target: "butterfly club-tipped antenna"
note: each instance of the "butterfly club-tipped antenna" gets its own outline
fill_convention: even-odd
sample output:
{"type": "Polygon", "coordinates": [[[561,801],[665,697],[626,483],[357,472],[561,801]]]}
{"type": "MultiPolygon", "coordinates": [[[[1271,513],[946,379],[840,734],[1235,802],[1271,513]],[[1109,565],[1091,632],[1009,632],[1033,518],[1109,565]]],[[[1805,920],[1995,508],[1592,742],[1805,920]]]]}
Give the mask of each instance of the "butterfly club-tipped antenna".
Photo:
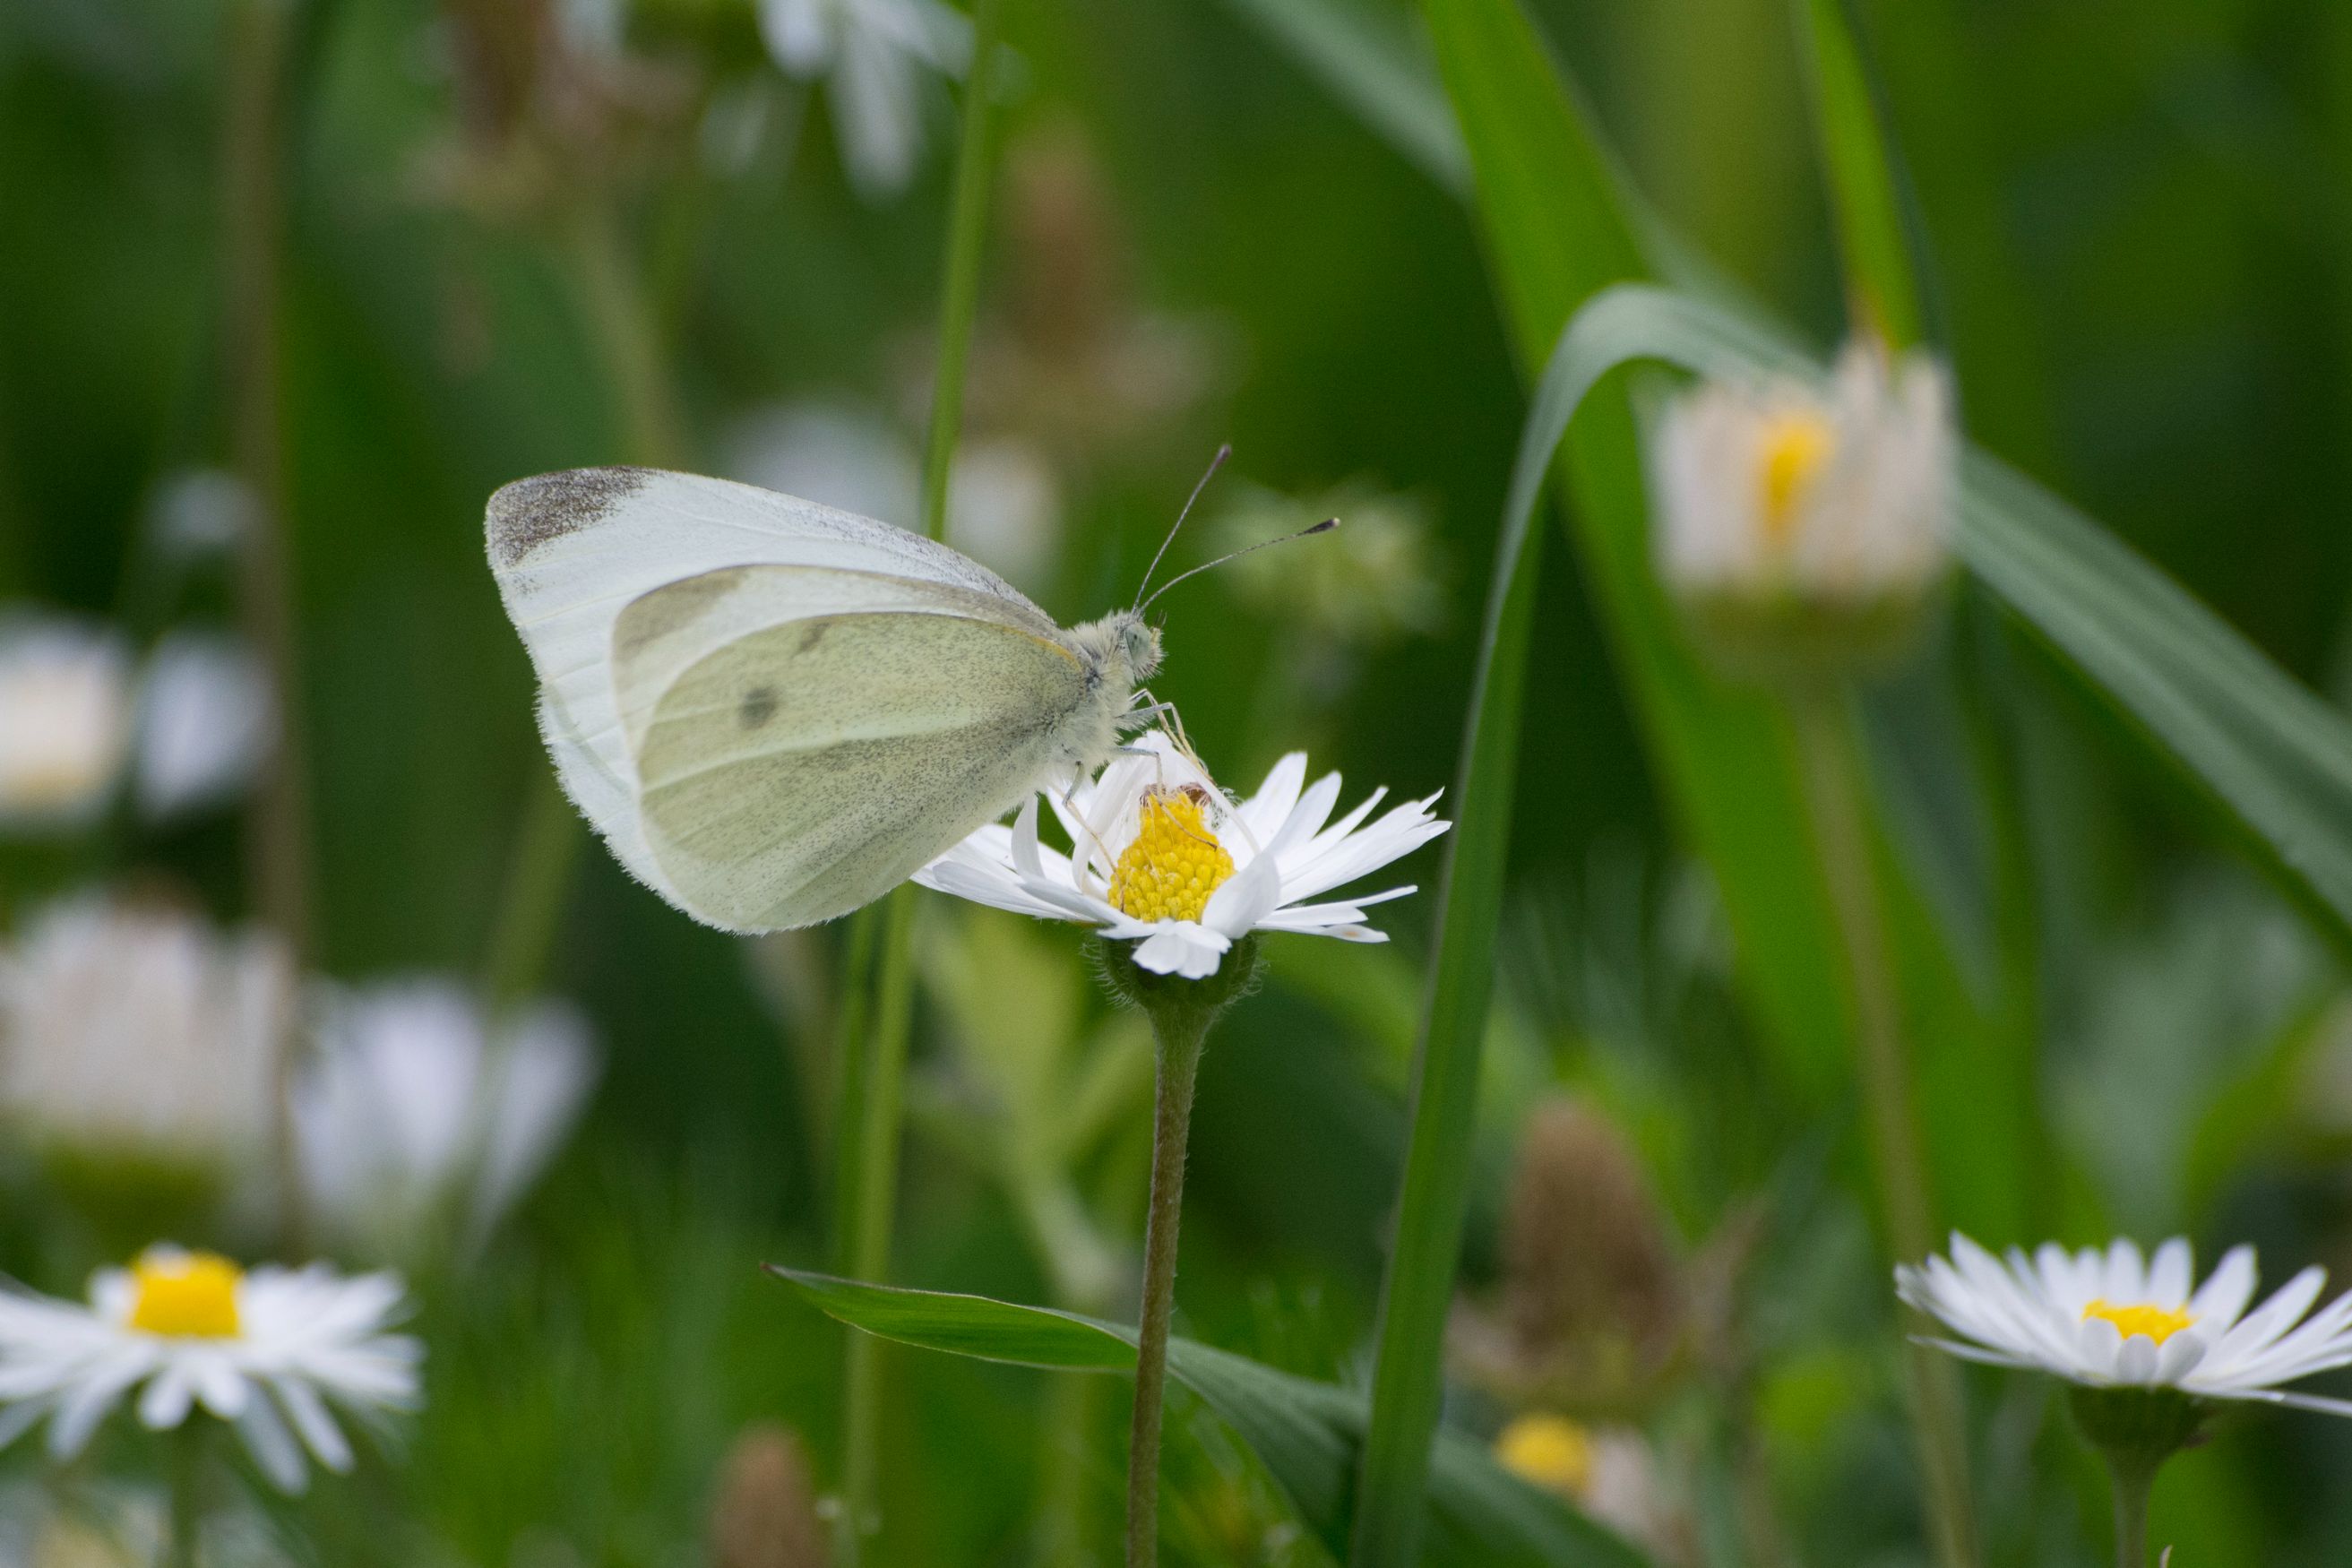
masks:
{"type": "Polygon", "coordinates": [[[1339,518],[1331,517],[1292,533],[1259,542],[1185,571],[1171,578],[1136,606],[1138,613],[1147,611],[1157,599],[1185,580],[1256,552],[1272,546],[1331,531],[1339,526],[1339,518]]]}
{"type": "Polygon", "coordinates": [[[1174,539],[1207,486],[1233,454],[1230,442],[1220,446],[1151,560],[1138,587],[1134,608],[1139,610],[1146,601],[1143,596],[1156,570],[1174,539]]]}

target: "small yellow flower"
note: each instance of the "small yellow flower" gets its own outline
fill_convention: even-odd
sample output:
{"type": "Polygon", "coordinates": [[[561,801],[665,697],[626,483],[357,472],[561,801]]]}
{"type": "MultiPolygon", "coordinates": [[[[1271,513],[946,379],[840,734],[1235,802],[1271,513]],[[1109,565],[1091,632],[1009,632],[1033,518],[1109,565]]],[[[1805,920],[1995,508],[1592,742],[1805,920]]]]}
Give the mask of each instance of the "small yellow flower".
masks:
{"type": "Polygon", "coordinates": [[[1200,921],[1211,894],[1234,872],[1234,861],[1202,819],[1205,792],[1192,786],[1174,789],[1152,787],[1143,797],[1138,836],[1117,858],[1108,892],[1108,901],[1121,912],[1138,921],[1200,921]]]}
{"type": "Polygon", "coordinates": [[[213,1253],[152,1249],[135,1260],[131,1270],[136,1290],[129,1327],[165,1337],[234,1339],[241,1331],[236,1293],[243,1278],[242,1270],[227,1259],[213,1253]]]}
{"type": "Polygon", "coordinates": [[[1577,1498],[1591,1485],[1594,1466],[1594,1447],[1590,1435],[1580,1425],[1558,1415],[1539,1414],[1518,1416],[1495,1440],[1495,1456],[1505,1468],[1539,1488],[1564,1497],[1577,1498]]]}

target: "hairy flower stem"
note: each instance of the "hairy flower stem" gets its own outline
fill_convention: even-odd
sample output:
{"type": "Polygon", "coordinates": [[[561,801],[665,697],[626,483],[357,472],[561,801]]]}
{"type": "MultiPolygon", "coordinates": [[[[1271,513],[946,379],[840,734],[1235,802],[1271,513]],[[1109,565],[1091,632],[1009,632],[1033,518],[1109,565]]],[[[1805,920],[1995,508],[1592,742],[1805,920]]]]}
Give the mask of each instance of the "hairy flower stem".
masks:
{"type": "MultiPolygon", "coordinates": [[[[1934,1248],[1934,1218],[1893,962],[1879,901],[1859,765],[1840,687],[1808,689],[1793,696],[1793,712],[1811,824],[1849,969],[1859,1067],[1872,1150],[1892,1248],[1899,1261],[1916,1261],[1934,1248]]],[[[1924,1345],[1906,1342],[1906,1372],[1918,1434],[1937,1559],[1946,1568],[1970,1568],[1979,1560],[1969,1509],[1967,1458],[1958,1386],[1949,1368],[1924,1345]]]]}
{"type": "Polygon", "coordinates": [[[1225,1008],[1255,986],[1259,959],[1256,939],[1244,937],[1225,954],[1216,973],[1198,981],[1155,973],[1138,966],[1127,943],[1097,942],[1101,971],[1108,985],[1121,1001],[1141,1008],[1152,1025],[1157,1047],[1152,1165],[1147,1222],[1127,1492],[1127,1568],[1154,1568],[1157,1554],[1159,1462],[1163,1426],[1165,1381],[1187,1148],[1198,1066],[1210,1028],[1225,1008]]]}
{"type": "MultiPolygon", "coordinates": [[[[961,416],[964,375],[976,313],[992,169],[995,69],[1001,51],[1003,0],[977,0],[972,8],[972,58],[964,94],[944,266],[938,360],[925,465],[922,521],[927,536],[939,540],[946,533],[948,478],[961,416]]],[[[907,1039],[913,983],[910,950],[914,887],[908,883],[893,892],[881,936],[873,1014],[872,1059],[863,1065],[863,1114],[839,1134],[849,1141],[839,1168],[856,1173],[845,1212],[853,1215],[856,1279],[879,1281],[887,1268],[895,1203],[895,1173],[900,1142],[907,1039]]],[[[856,1568],[878,1520],[880,1342],[869,1335],[852,1335],[845,1362],[842,1515],[835,1541],[836,1568],[856,1568]]]]}
{"type": "Polygon", "coordinates": [[[1129,1568],[1150,1568],[1156,1563],[1159,1463],[1163,1425],[1166,1363],[1177,1260],[1189,1127],[1206,1028],[1204,1020],[1169,1028],[1154,1015],[1157,1058],[1153,1147],[1127,1494],[1127,1563],[1129,1568]]]}

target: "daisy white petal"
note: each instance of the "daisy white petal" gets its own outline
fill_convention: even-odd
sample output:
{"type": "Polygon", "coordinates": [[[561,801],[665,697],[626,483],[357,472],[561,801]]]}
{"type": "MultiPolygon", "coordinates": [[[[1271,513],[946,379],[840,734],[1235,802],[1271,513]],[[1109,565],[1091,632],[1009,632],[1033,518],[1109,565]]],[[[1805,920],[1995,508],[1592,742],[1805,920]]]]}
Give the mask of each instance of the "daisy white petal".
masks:
{"type": "Polygon", "coordinates": [[[1337,773],[1307,784],[1304,753],[1285,755],[1255,795],[1237,801],[1224,797],[1190,753],[1164,731],[1139,734],[1094,778],[1046,801],[1073,846],[1066,857],[1041,841],[1036,799],[1025,803],[1013,824],[984,826],[916,874],[925,886],[993,907],[1093,926],[1107,941],[1138,942],[1137,962],[1150,971],[1196,978],[1213,974],[1232,944],[1258,931],[1294,931],[1362,942],[1386,940],[1364,922],[1367,906],[1413,892],[1412,885],[1321,903],[1307,901],[1389,865],[1449,829],[1429,809],[1437,796],[1402,805],[1365,826],[1384,791],[1335,818],[1342,785],[1337,773]]]}
{"type": "Polygon", "coordinates": [[[2254,1254],[2244,1246],[2231,1249],[2200,1285],[2187,1240],[2174,1237],[2147,1256],[2129,1239],[2072,1254],[2052,1244],[2000,1260],[1963,1236],[1954,1235],[1948,1255],[1895,1271],[1898,1295],[1952,1331],[1957,1338],[1924,1341],[1966,1359],[2000,1365],[2038,1368],[2088,1388],[2173,1389],[2202,1401],[2240,1400],[2352,1415],[2352,1404],[2280,1390],[2278,1384],[2352,1363],[2352,1293],[2311,1312],[2325,1285],[2324,1270],[2307,1268],[2252,1312],[2245,1311],[2255,1287],[2254,1254]]]}
{"type": "Polygon", "coordinates": [[[129,1268],[101,1270],[93,1281],[88,1306],[18,1294],[0,1296],[0,1444],[47,1419],[51,1451],[62,1459],[79,1453],[108,1414],[134,1394],[137,1417],[152,1429],[181,1426],[199,1410],[234,1425],[271,1482],[290,1492],[304,1484],[304,1447],[331,1469],[348,1468],[352,1450],[327,1410],[330,1399],[360,1415],[415,1407],[422,1348],[413,1339],[385,1331],[404,1301],[397,1279],[383,1273],[347,1279],[319,1265],[296,1272],[265,1267],[247,1273],[219,1257],[157,1246],[129,1268]]]}

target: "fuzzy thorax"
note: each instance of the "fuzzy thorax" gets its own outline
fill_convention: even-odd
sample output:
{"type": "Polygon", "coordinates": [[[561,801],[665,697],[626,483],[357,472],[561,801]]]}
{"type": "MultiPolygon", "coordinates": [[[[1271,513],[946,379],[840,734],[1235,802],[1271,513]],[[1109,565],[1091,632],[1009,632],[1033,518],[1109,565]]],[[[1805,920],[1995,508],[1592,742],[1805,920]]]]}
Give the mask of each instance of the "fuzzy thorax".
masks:
{"type": "Polygon", "coordinates": [[[1158,671],[1162,657],[1160,636],[1138,612],[1130,608],[1079,626],[1068,632],[1070,643],[1087,673],[1087,698],[1056,736],[1062,762],[1081,772],[1091,772],[1107,761],[1118,745],[1133,706],[1135,688],[1158,671]]]}

